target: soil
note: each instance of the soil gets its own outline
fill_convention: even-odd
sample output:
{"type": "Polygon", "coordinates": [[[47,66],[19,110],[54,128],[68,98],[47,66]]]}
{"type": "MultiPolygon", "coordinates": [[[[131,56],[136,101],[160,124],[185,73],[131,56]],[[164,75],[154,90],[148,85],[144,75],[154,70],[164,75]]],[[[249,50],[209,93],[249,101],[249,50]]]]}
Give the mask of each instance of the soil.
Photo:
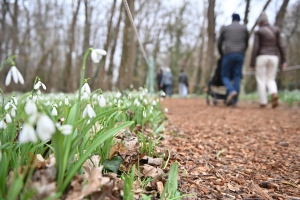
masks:
{"type": "Polygon", "coordinates": [[[206,105],[205,99],[195,98],[189,99],[167,98],[162,101],[163,108],[167,108],[166,137],[163,141],[163,146],[172,151],[171,162],[179,162],[179,186],[178,190],[184,194],[194,194],[194,196],[183,198],[187,199],[263,199],[300,199],[300,109],[281,105],[275,109],[269,108],[259,108],[258,104],[249,102],[239,102],[238,107],[227,107],[220,103],[216,106],[206,105]]]}

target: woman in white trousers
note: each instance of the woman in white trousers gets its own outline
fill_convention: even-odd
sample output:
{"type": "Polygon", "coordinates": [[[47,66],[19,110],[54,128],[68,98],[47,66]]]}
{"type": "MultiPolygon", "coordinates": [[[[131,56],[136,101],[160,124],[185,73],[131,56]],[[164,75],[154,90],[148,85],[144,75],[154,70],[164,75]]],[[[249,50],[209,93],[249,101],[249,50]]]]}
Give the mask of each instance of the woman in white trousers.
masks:
{"type": "Polygon", "coordinates": [[[271,96],[271,104],[273,108],[278,107],[278,90],[276,82],[276,77],[279,61],[281,68],[285,68],[286,64],[285,49],[280,36],[280,31],[278,27],[269,25],[267,15],[263,12],[260,16],[258,20],[259,28],[255,33],[254,43],[253,48],[251,60],[251,67],[256,69],[255,75],[257,83],[257,87],[259,98],[260,107],[263,108],[268,104],[268,92],[271,96]],[[278,51],[281,57],[278,57],[277,53],[278,51]]]}

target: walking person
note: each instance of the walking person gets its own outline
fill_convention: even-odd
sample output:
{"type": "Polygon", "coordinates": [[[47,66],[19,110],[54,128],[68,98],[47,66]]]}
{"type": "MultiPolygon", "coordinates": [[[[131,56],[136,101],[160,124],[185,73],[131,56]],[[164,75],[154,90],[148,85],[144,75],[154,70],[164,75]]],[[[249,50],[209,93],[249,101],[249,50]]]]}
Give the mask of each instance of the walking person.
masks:
{"type": "Polygon", "coordinates": [[[232,105],[236,106],[238,101],[238,97],[240,90],[240,84],[242,77],[242,67],[244,62],[245,52],[248,46],[248,31],[245,25],[240,24],[240,16],[234,13],[232,16],[232,23],[222,28],[220,35],[218,39],[218,50],[222,58],[222,66],[221,73],[222,81],[227,91],[228,97],[227,95],[226,104],[228,106],[232,105]]]}
{"type": "Polygon", "coordinates": [[[182,70],[181,68],[180,73],[178,77],[179,87],[179,93],[180,97],[184,98],[187,97],[188,91],[188,77],[183,68],[182,70]]]}
{"type": "Polygon", "coordinates": [[[163,73],[161,83],[161,87],[162,87],[164,92],[165,92],[167,96],[171,97],[172,95],[172,89],[173,79],[173,75],[170,68],[168,67],[166,67],[163,71],[163,73]]]}
{"type": "Polygon", "coordinates": [[[268,18],[265,12],[262,12],[258,19],[259,29],[255,33],[254,43],[253,48],[250,67],[255,68],[255,75],[256,79],[259,98],[260,107],[263,108],[268,104],[267,90],[271,96],[271,104],[273,108],[278,107],[278,90],[276,82],[276,75],[279,62],[282,69],[283,68],[286,67],[286,60],[285,49],[280,36],[280,32],[279,28],[275,26],[271,26],[268,21],[268,18]],[[280,62],[277,53],[278,51],[280,55],[280,62]]]}
{"type": "Polygon", "coordinates": [[[162,68],[159,68],[159,72],[158,70],[156,77],[157,87],[158,91],[160,91],[164,88],[161,87],[161,83],[163,72],[162,68]]]}

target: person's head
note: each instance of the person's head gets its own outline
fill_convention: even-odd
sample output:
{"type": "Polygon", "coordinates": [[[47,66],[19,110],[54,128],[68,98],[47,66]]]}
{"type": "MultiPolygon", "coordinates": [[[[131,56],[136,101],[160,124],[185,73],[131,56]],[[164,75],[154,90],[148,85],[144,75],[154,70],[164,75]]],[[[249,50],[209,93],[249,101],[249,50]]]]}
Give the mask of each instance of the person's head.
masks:
{"type": "Polygon", "coordinates": [[[233,13],[232,16],[232,21],[236,21],[239,22],[240,21],[240,17],[239,14],[233,13]]]}
{"type": "Polygon", "coordinates": [[[269,23],[268,18],[265,12],[263,11],[260,15],[257,21],[257,24],[260,26],[266,24],[268,24],[269,23]]]}

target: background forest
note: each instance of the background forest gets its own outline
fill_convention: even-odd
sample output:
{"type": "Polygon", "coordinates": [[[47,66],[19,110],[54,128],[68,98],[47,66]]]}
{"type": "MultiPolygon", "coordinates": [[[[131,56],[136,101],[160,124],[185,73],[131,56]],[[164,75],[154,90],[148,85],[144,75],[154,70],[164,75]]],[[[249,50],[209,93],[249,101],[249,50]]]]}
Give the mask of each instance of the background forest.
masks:
{"type": "MultiPolygon", "coordinates": [[[[86,77],[91,77],[88,81],[92,89],[101,88],[105,91],[110,90],[123,90],[128,88],[132,85],[135,88],[146,85],[149,74],[149,57],[153,58],[156,72],[159,67],[169,66],[172,70],[175,83],[173,89],[177,88],[177,76],[180,69],[184,68],[190,79],[190,93],[201,93],[214,68],[219,55],[216,50],[216,42],[221,25],[218,21],[224,17],[224,11],[220,0],[205,0],[201,1],[193,0],[127,0],[140,39],[135,33],[122,0],[74,0],[70,1],[52,0],[1,0],[0,33],[0,64],[10,55],[17,55],[16,65],[25,78],[25,85],[12,85],[4,87],[4,79],[10,67],[5,67],[0,76],[0,86],[6,92],[31,90],[36,75],[40,77],[47,87],[47,92],[74,92],[78,86],[81,67],[84,53],[90,47],[104,49],[109,53],[98,64],[94,64],[89,59],[86,77]],[[143,54],[139,41],[145,50],[143,54]]],[[[280,0],[265,0],[262,6],[256,6],[262,0],[240,0],[239,7],[243,9],[242,18],[251,33],[255,30],[254,24],[249,26],[249,17],[252,12],[259,13],[272,7],[275,18],[270,20],[282,29],[284,39],[287,49],[288,66],[295,66],[300,64],[300,1],[280,0]]],[[[278,81],[280,89],[300,89],[300,69],[279,73],[278,81]]],[[[245,76],[243,83],[246,92],[255,91],[255,82],[252,76],[245,76]]],[[[249,57],[252,42],[250,37],[247,57],[249,57]]],[[[248,59],[246,59],[244,71],[248,71],[248,59]]],[[[227,20],[230,24],[230,13],[227,20]]]]}

